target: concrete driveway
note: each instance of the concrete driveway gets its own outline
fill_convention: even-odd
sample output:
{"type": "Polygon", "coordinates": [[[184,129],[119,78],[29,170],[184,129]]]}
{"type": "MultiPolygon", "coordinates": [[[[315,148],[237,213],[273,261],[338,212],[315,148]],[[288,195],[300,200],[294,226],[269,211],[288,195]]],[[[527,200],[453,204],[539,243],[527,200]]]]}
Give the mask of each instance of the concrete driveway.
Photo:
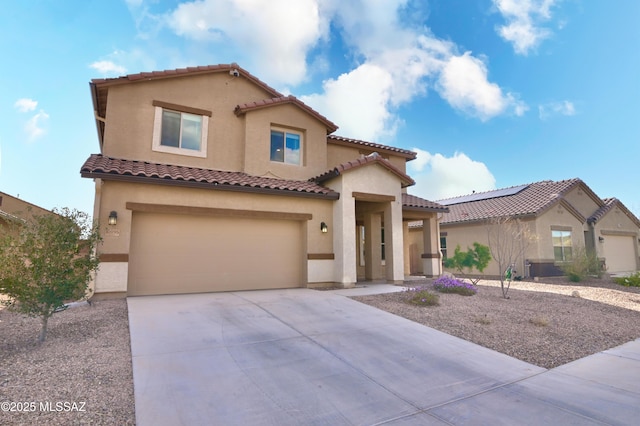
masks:
{"type": "Polygon", "coordinates": [[[384,425],[543,424],[634,424],[640,416],[640,340],[551,370],[543,369],[354,301],[336,292],[294,289],[208,294],[137,297],[128,299],[137,425],[384,425]]]}

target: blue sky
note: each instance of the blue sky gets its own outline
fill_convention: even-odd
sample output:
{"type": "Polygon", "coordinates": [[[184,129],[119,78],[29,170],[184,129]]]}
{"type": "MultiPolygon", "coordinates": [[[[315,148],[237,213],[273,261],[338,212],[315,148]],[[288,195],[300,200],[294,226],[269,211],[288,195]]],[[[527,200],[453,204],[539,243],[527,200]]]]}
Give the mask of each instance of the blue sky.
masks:
{"type": "Polygon", "coordinates": [[[407,169],[418,183],[409,192],[432,200],[549,179],[582,178],[600,197],[617,197],[635,214],[640,216],[640,24],[640,3],[636,0],[385,0],[233,0],[165,1],[161,0],[85,1],[32,0],[5,2],[0,16],[2,64],[0,68],[0,190],[46,208],[71,207],[91,213],[93,204],[93,181],[79,177],[79,169],[88,156],[99,151],[88,83],[92,79],[149,71],[235,62],[279,91],[296,96],[340,126],[336,134],[417,150],[419,156],[407,169]]]}

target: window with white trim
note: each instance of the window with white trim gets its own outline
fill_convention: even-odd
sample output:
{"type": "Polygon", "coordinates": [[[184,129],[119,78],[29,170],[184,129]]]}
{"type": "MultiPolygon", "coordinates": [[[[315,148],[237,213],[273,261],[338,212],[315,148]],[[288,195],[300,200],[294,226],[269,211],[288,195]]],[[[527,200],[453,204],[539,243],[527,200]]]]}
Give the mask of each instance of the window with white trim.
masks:
{"type": "Polygon", "coordinates": [[[154,101],[155,113],[153,140],[153,150],[163,152],[189,156],[206,157],[207,149],[208,119],[212,115],[210,111],[176,105],[158,101],[154,101]]]}
{"type": "Polygon", "coordinates": [[[572,238],[571,231],[563,230],[552,230],[552,240],[554,252],[554,257],[555,261],[570,261],[572,258],[572,238]]]}
{"type": "Polygon", "coordinates": [[[291,130],[278,128],[272,128],[271,131],[270,154],[270,161],[279,162],[295,165],[302,165],[301,161],[302,157],[301,153],[303,141],[303,137],[302,133],[291,130]]]}

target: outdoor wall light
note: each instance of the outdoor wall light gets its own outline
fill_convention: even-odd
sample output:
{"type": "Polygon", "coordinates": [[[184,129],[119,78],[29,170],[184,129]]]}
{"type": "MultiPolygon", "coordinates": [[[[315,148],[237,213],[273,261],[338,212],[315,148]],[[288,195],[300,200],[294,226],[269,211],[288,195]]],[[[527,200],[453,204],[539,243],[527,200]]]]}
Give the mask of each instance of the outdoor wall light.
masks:
{"type": "Polygon", "coordinates": [[[117,212],[115,211],[111,211],[108,217],[108,224],[111,225],[116,225],[117,223],[117,212]]]}
{"type": "Polygon", "coordinates": [[[600,243],[604,242],[604,238],[601,236],[600,235],[598,239],[600,243]]]}
{"type": "Polygon", "coordinates": [[[322,233],[327,233],[328,231],[328,227],[326,223],[325,222],[321,222],[320,227],[322,233]]]}

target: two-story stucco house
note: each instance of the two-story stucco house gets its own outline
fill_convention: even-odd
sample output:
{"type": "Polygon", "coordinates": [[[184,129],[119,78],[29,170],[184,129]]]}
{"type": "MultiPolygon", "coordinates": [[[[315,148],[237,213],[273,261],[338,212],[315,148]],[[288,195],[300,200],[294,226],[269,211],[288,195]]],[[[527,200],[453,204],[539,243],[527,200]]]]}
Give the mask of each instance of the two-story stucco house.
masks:
{"type": "Polygon", "coordinates": [[[405,164],[417,156],[408,150],[333,135],[338,126],[293,96],[284,96],[236,64],[229,64],[136,74],[117,78],[93,80],[90,84],[101,152],[90,156],[80,170],[83,177],[95,179],[95,216],[100,222],[104,243],[99,247],[100,265],[94,284],[96,293],[116,293],[122,295],[142,295],[338,285],[348,287],[360,280],[402,281],[409,272],[408,248],[405,244],[409,221],[423,221],[421,265],[426,276],[441,274],[437,216],[448,208],[405,193],[414,182],[406,173],[405,164]]]}
{"type": "MultiPolygon", "coordinates": [[[[495,218],[518,218],[522,226],[527,228],[532,238],[525,251],[517,260],[515,267],[519,275],[530,277],[561,275],[561,265],[571,260],[576,249],[592,250],[600,260],[607,273],[616,274],[632,272],[640,269],[640,220],[616,198],[601,199],[579,178],[558,181],[543,181],[437,201],[450,209],[440,220],[441,236],[441,246],[444,256],[452,253],[458,244],[464,251],[475,242],[489,246],[488,230],[495,218]]],[[[412,225],[409,240],[411,245],[419,246],[421,238],[412,234],[422,232],[420,224],[412,225]]],[[[496,262],[492,261],[484,272],[485,275],[496,276],[500,274],[496,262]]]]}

